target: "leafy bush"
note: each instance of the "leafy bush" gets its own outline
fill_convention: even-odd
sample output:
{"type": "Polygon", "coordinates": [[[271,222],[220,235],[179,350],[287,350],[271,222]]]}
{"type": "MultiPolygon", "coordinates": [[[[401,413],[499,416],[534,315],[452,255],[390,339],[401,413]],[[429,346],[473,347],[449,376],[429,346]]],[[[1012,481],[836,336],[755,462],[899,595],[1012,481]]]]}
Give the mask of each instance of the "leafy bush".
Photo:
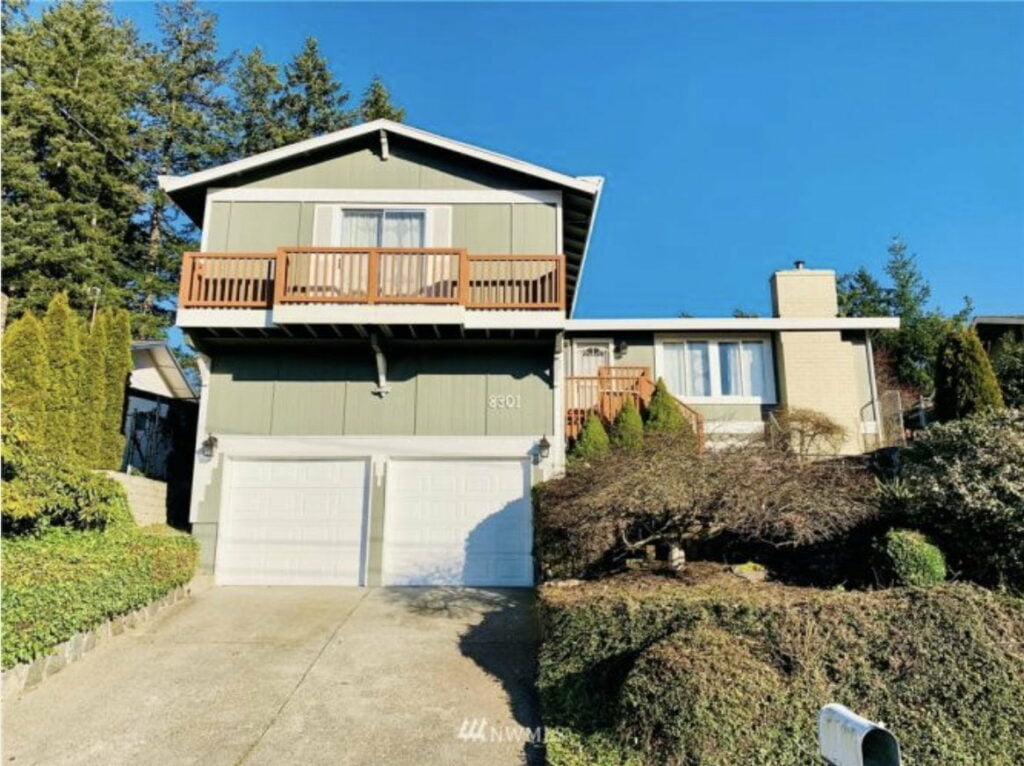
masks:
{"type": "Polygon", "coordinates": [[[1007,585],[1024,593],[1024,410],[1003,410],[933,426],[922,432],[903,456],[902,478],[910,489],[908,508],[913,524],[929,531],[943,548],[954,571],[962,576],[987,585],[1007,585]]]}
{"type": "Polygon", "coordinates": [[[1005,405],[1014,408],[1024,408],[1024,339],[1017,339],[1011,333],[1006,333],[995,345],[991,357],[994,372],[998,380],[1002,393],[1005,405]]]}
{"type": "Polygon", "coordinates": [[[749,448],[696,454],[691,434],[648,435],[641,450],[616,452],[598,465],[577,467],[564,477],[541,484],[535,491],[535,524],[539,562],[545,577],[587,577],[612,568],[647,545],[677,545],[685,549],[724,534],[742,541],[789,548],[837,539],[874,518],[878,512],[873,480],[864,468],[836,461],[802,464],[785,453],[749,448]]]}
{"type": "Polygon", "coordinates": [[[617,416],[612,426],[610,437],[611,444],[617,447],[627,449],[638,449],[643,446],[644,428],[640,413],[631,399],[627,399],[624,405],[617,416]]]}
{"type": "Polygon", "coordinates": [[[935,414],[938,419],[944,421],[965,417],[975,413],[1004,407],[1001,391],[990,361],[973,329],[950,332],[939,350],[935,378],[935,414]]]}
{"type": "Polygon", "coordinates": [[[894,585],[909,586],[930,586],[945,581],[947,574],[945,558],[941,550],[933,544],[921,533],[910,530],[893,529],[888,531],[882,538],[877,541],[875,560],[876,569],[883,582],[894,585]]]}
{"type": "Polygon", "coordinates": [[[648,406],[645,428],[648,432],[659,433],[676,433],[691,429],[678,402],[667,389],[664,379],[659,378],[656,383],[655,391],[648,406]]]}
{"type": "Polygon", "coordinates": [[[590,413],[587,417],[580,435],[573,446],[571,452],[571,457],[581,461],[593,460],[605,456],[610,450],[610,440],[600,419],[595,413],[590,413]]]}
{"type": "Polygon", "coordinates": [[[598,746],[612,737],[616,747],[639,747],[645,763],[720,765],[767,763],[783,766],[816,761],[815,720],[821,705],[837,700],[870,718],[887,722],[900,739],[908,763],[1011,765],[1024,760],[1024,741],[1019,736],[1018,701],[1024,693],[1024,661],[1017,647],[1024,630],[1024,601],[962,584],[919,589],[845,592],[748,583],[712,565],[698,565],[690,583],[658,577],[619,577],[571,587],[547,586],[541,589],[540,612],[543,640],[539,656],[539,686],[545,723],[557,731],[570,730],[578,747],[598,746]]]}
{"type": "Polygon", "coordinates": [[[156,536],[129,530],[114,532],[53,530],[44,535],[5,540],[2,551],[2,618],[3,626],[2,663],[4,668],[34,659],[75,634],[95,627],[111,617],[126,613],[145,605],[190,580],[196,563],[197,547],[194,539],[186,535],[156,536]]]}
{"type": "Polygon", "coordinates": [[[5,536],[39,531],[47,527],[65,527],[82,530],[89,529],[101,529],[110,525],[134,525],[123,487],[111,478],[59,460],[35,457],[10,467],[14,477],[4,482],[3,529],[5,536]]]}
{"type": "Polygon", "coordinates": [[[775,422],[778,427],[778,445],[793,452],[802,458],[814,455],[837,454],[848,435],[845,428],[820,411],[802,408],[781,408],[774,413],[775,422]]]}

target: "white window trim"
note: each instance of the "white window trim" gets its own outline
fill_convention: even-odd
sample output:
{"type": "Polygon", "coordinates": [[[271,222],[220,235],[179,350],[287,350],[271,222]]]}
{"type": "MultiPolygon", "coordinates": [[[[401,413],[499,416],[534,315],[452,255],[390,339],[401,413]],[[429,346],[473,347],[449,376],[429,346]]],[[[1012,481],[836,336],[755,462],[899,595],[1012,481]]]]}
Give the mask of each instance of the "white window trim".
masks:
{"type": "Polygon", "coordinates": [[[451,246],[452,224],[452,212],[450,206],[407,204],[342,203],[341,203],[319,204],[314,209],[313,233],[318,232],[319,217],[325,213],[331,216],[331,245],[320,246],[330,246],[341,242],[341,231],[343,211],[360,209],[367,210],[418,212],[424,212],[424,248],[443,248],[451,246]],[[439,208],[447,208],[447,227],[443,237],[444,241],[437,241],[435,234],[435,217],[439,208]]]}
{"type": "Polygon", "coordinates": [[[673,392],[681,401],[690,404],[748,404],[771,405],[777,404],[777,397],[775,388],[774,361],[771,337],[745,335],[737,336],[727,335],[687,334],[656,334],[654,348],[655,378],[663,377],[666,366],[664,355],[664,343],[705,342],[709,344],[709,372],[712,392],[711,396],[682,396],[673,392]],[[745,396],[725,395],[721,393],[721,375],[718,342],[736,342],[761,343],[764,349],[764,396],[745,396]]]}

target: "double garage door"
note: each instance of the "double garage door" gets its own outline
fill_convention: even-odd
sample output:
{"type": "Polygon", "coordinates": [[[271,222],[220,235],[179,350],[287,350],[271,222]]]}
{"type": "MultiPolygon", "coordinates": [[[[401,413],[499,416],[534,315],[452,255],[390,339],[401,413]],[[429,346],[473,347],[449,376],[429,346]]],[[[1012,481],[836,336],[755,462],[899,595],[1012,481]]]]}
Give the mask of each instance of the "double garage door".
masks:
{"type": "Polygon", "coordinates": [[[232,460],[221,515],[216,561],[216,580],[222,584],[364,585],[369,567],[380,566],[383,585],[413,585],[527,586],[533,583],[532,522],[527,462],[518,459],[482,460],[439,459],[435,460],[391,460],[388,465],[383,505],[383,538],[379,551],[371,550],[370,469],[368,460],[232,460]]]}

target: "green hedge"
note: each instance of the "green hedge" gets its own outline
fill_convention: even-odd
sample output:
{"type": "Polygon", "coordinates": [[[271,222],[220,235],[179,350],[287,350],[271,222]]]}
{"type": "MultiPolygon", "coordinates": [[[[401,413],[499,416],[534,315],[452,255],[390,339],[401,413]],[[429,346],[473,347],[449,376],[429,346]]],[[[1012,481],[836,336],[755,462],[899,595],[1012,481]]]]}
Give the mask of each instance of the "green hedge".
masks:
{"type": "Polygon", "coordinates": [[[5,669],[21,662],[31,661],[78,632],[94,628],[113,616],[127,613],[148,603],[190,580],[196,564],[197,548],[194,539],[186,535],[162,536],[143,533],[135,530],[86,532],[56,529],[43,535],[5,539],[2,552],[2,665],[5,669]]]}
{"type": "Polygon", "coordinates": [[[947,578],[946,562],[942,551],[919,532],[902,529],[891,529],[876,542],[875,555],[877,573],[885,584],[926,587],[942,582],[947,578]]]}
{"type": "Polygon", "coordinates": [[[544,587],[540,607],[544,640],[540,652],[539,684],[545,723],[554,729],[551,739],[574,744],[549,750],[552,765],[599,760],[611,736],[615,748],[629,747],[644,763],[718,764],[765,763],[782,766],[816,762],[815,716],[824,703],[838,701],[870,718],[886,721],[901,740],[908,763],[1013,765],[1024,760],[1024,740],[1019,736],[1018,701],[1024,697],[1024,665],[1018,644],[1024,632],[1024,601],[963,584],[869,592],[826,591],[769,584],[753,585],[718,570],[690,586],[668,578],[618,578],[570,587],[544,587]],[[591,756],[562,758],[590,746],[591,756]]]}

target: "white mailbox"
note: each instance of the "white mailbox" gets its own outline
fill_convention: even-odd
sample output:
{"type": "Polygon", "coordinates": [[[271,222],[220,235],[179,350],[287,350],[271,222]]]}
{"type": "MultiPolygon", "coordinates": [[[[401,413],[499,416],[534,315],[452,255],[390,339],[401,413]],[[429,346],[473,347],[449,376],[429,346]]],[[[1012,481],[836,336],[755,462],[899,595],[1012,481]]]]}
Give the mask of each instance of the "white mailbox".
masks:
{"type": "Polygon", "coordinates": [[[899,744],[894,735],[881,725],[865,719],[842,705],[831,703],[821,709],[818,719],[818,738],[821,754],[826,761],[834,766],[901,766],[901,757],[899,744]]]}

